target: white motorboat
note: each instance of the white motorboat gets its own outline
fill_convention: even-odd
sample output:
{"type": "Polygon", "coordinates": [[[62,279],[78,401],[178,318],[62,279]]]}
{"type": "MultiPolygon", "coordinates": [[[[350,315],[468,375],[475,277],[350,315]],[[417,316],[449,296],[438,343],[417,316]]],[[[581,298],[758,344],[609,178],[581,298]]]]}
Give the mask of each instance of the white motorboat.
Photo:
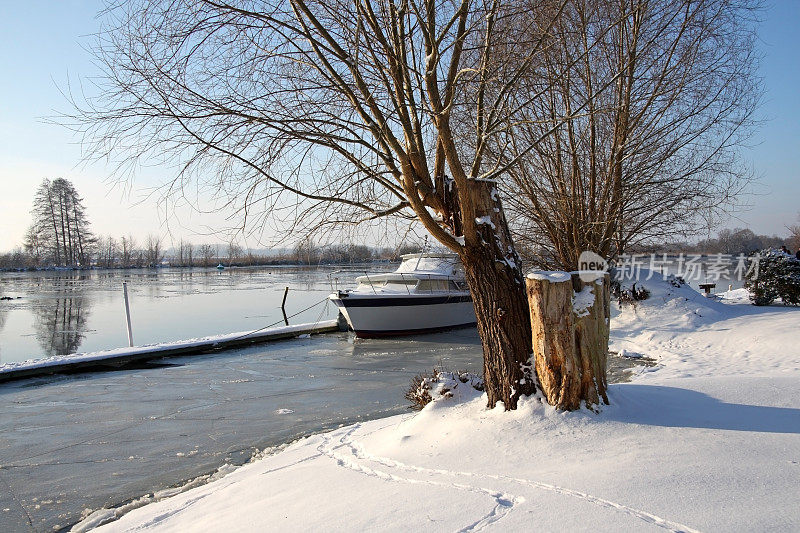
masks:
{"type": "Polygon", "coordinates": [[[402,255],[402,264],[392,273],[368,274],[355,278],[358,284],[355,289],[333,293],[329,297],[338,308],[358,337],[377,337],[426,333],[475,324],[476,320],[471,296],[464,279],[463,267],[456,255],[423,253],[402,255]]]}

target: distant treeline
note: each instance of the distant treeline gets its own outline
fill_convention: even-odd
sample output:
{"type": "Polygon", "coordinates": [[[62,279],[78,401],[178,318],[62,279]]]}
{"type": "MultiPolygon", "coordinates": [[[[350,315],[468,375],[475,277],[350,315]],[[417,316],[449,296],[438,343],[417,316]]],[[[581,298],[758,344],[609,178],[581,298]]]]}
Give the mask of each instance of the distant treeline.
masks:
{"type": "MultiPolygon", "coordinates": [[[[47,255],[32,247],[20,247],[10,253],[0,254],[0,270],[22,270],[62,268],[152,268],[165,266],[178,267],[245,266],[301,264],[305,265],[361,263],[375,261],[398,261],[402,254],[420,252],[420,244],[405,245],[398,248],[379,248],[353,244],[339,244],[319,245],[307,238],[291,249],[261,250],[254,251],[245,249],[235,243],[225,245],[195,244],[182,241],[174,248],[165,249],[160,238],[150,235],[140,244],[131,236],[116,238],[109,236],[91,239],[84,243],[84,253],[79,256],[85,260],[66,265],[54,255],[47,255]]],[[[721,230],[716,237],[692,243],[686,241],[644,246],[631,247],[626,253],[675,253],[698,254],[750,254],[761,249],[786,247],[793,253],[800,249],[800,227],[792,226],[788,237],[757,235],[752,230],[739,228],[721,230]]]]}
{"type": "Polygon", "coordinates": [[[672,253],[711,254],[730,254],[734,255],[743,254],[748,255],[754,252],[768,248],[779,248],[784,245],[794,254],[800,247],[800,231],[794,226],[789,228],[790,235],[785,238],[774,235],[770,236],[755,234],[752,230],[740,228],[720,230],[716,238],[703,239],[695,243],[683,242],[674,242],[661,245],[639,246],[628,251],[632,253],[672,253]]]}
{"type": "Polygon", "coordinates": [[[402,254],[420,252],[420,246],[411,244],[395,248],[374,248],[363,245],[347,244],[318,245],[308,238],[289,250],[285,249],[250,251],[234,243],[225,245],[195,244],[182,241],[174,248],[165,249],[160,238],[150,235],[141,245],[131,236],[116,238],[108,236],[92,239],[86,248],[87,252],[81,257],[85,260],[68,264],[26,247],[20,247],[10,253],[0,254],[0,270],[23,270],[69,268],[134,268],[179,267],[212,267],[220,264],[227,266],[288,265],[292,264],[309,265],[359,263],[375,261],[398,261],[402,254]]]}

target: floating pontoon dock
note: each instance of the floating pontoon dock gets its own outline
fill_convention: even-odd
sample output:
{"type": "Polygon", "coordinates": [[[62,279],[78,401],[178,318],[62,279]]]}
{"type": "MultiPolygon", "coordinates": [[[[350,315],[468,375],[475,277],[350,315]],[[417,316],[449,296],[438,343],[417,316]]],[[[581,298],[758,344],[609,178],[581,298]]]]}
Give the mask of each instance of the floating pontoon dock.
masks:
{"type": "Polygon", "coordinates": [[[320,322],[270,328],[253,332],[242,332],[174,342],[115,349],[89,353],[81,353],[57,356],[21,362],[11,362],[0,365],[0,382],[53,374],[84,372],[123,367],[130,364],[165,357],[195,355],[237,347],[312,334],[326,333],[340,330],[341,323],[335,319],[320,322]]]}

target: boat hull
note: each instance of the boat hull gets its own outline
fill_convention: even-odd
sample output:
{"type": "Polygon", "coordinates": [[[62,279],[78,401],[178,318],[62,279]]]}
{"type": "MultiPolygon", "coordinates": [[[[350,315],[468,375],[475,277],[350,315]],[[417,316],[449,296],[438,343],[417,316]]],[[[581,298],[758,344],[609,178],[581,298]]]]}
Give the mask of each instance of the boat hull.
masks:
{"type": "Polygon", "coordinates": [[[469,295],[425,295],[403,296],[379,296],[375,297],[350,294],[346,297],[330,297],[338,307],[357,336],[364,338],[398,336],[432,332],[473,325],[476,321],[472,300],[469,295]]]}

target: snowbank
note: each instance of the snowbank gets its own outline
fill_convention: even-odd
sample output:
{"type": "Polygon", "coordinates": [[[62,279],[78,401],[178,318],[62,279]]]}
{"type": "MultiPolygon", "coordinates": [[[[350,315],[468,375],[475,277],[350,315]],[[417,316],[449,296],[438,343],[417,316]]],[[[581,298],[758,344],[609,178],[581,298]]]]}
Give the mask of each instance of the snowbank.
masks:
{"type": "Polygon", "coordinates": [[[214,482],[140,508],[105,526],[107,530],[192,531],[196,530],[455,531],[493,530],[498,531],[705,531],[800,530],[800,512],[796,495],[800,476],[800,351],[797,332],[800,309],[730,305],[706,298],[688,287],[675,287],[656,279],[643,282],[651,293],[650,299],[613,314],[612,348],[657,359],[657,366],[643,369],[634,382],[609,386],[611,403],[601,413],[556,411],[536,398],[523,399],[515,412],[485,409],[485,397],[468,389],[457,397],[437,399],[420,412],[342,428],[296,442],[279,453],[247,465],[214,482]]]}

